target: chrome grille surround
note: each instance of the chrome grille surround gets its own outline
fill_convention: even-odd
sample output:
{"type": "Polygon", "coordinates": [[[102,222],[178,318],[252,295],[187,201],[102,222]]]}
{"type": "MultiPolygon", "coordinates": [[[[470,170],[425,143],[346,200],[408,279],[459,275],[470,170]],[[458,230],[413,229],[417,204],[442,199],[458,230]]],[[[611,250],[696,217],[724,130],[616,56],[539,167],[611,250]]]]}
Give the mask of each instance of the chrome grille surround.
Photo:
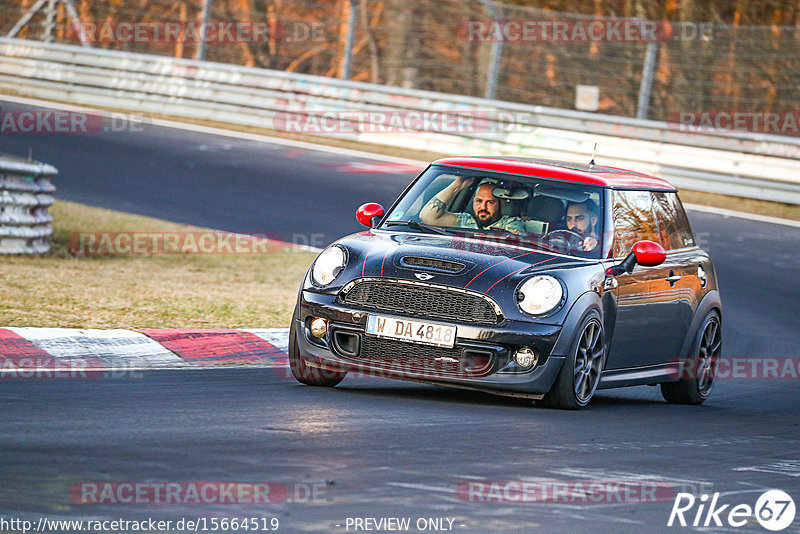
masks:
{"type": "Polygon", "coordinates": [[[424,319],[435,319],[458,323],[488,325],[500,324],[504,319],[500,306],[492,299],[480,293],[458,288],[408,280],[380,278],[360,278],[351,281],[342,288],[338,298],[343,304],[361,309],[424,319]]]}
{"type": "Polygon", "coordinates": [[[458,274],[466,269],[466,265],[463,263],[443,259],[417,256],[405,256],[400,259],[400,265],[407,268],[415,269],[419,269],[452,274],[458,274]]]}

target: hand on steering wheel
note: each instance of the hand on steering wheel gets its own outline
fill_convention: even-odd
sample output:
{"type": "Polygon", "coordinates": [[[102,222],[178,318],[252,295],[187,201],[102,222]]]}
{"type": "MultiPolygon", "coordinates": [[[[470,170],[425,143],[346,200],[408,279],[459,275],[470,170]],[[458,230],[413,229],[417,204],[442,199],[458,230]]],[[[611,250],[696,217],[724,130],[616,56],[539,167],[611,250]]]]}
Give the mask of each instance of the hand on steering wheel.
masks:
{"type": "Polygon", "coordinates": [[[585,237],[579,233],[575,231],[567,229],[561,229],[548,232],[543,238],[544,244],[550,248],[561,249],[566,251],[575,250],[584,250],[584,244],[585,237]]]}

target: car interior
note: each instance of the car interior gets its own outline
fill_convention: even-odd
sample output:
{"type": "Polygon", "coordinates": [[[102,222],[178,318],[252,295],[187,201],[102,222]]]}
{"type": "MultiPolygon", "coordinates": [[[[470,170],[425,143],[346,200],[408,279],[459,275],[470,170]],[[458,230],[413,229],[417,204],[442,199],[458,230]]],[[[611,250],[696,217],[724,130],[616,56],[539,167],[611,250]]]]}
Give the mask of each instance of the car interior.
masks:
{"type": "MultiPolygon", "coordinates": [[[[522,218],[528,235],[543,235],[556,230],[566,229],[565,218],[567,205],[571,202],[583,202],[590,199],[600,206],[599,193],[572,187],[562,187],[539,183],[526,184],[521,182],[498,182],[495,178],[487,178],[476,181],[473,185],[459,192],[450,203],[447,209],[452,212],[466,212],[472,214],[472,200],[479,186],[488,183],[497,184],[493,191],[493,196],[504,201],[501,214],[522,218]]],[[[419,199],[419,208],[415,205],[411,212],[417,215],[423,206],[436,194],[449,184],[455,177],[444,175],[437,178],[426,190],[424,195],[419,199]]]]}

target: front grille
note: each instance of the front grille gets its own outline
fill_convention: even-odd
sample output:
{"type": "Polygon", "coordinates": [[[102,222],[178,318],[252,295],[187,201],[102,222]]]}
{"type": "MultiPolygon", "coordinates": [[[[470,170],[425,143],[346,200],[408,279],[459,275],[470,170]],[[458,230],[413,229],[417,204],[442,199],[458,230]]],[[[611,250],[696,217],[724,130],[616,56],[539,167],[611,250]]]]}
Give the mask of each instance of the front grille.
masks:
{"type": "Polygon", "coordinates": [[[492,370],[492,353],[488,351],[469,351],[458,347],[450,348],[437,347],[387,339],[364,335],[359,356],[348,358],[381,371],[382,375],[395,378],[410,375],[420,375],[430,378],[442,377],[457,378],[481,378],[489,375],[492,370]]]}
{"type": "Polygon", "coordinates": [[[475,324],[494,325],[502,320],[489,300],[471,292],[461,291],[410,282],[403,282],[379,280],[364,280],[357,283],[346,293],[341,296],[342,302],[350,306],[385,312],[390,312],[414,317],[442,319],[455,322],[475,324]]]}
{"type": "Polygon", "coordinates": [[[465,269],[465,264],[441,259],[409,256],[406,256],[402,258],[401,263],[403,266],[415,268],[421,268],[445,272],[453,274],[459,273],[465,269]]]}

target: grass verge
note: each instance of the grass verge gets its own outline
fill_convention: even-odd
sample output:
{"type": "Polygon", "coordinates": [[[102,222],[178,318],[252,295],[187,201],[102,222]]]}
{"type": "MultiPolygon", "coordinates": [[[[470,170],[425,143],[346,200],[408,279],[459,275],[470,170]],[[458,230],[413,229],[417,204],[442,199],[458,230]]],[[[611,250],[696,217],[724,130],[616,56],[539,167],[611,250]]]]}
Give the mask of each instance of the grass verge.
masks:
{"type": "Polygon", "coordinates": [[[0,263],[0,326],[74,327],[79,328],[264,328],[288,326],[302,277],[316,255],[303,251],[250,254],[173,254],[93,256],[75,257],[68,251],[67,240],[71,234],[81,232],[177,232],[198,231],[195,227],[57,200],[51,211],[54,217],[53,251],[41,257],[13,256],[3,257],[0,263]]]}

